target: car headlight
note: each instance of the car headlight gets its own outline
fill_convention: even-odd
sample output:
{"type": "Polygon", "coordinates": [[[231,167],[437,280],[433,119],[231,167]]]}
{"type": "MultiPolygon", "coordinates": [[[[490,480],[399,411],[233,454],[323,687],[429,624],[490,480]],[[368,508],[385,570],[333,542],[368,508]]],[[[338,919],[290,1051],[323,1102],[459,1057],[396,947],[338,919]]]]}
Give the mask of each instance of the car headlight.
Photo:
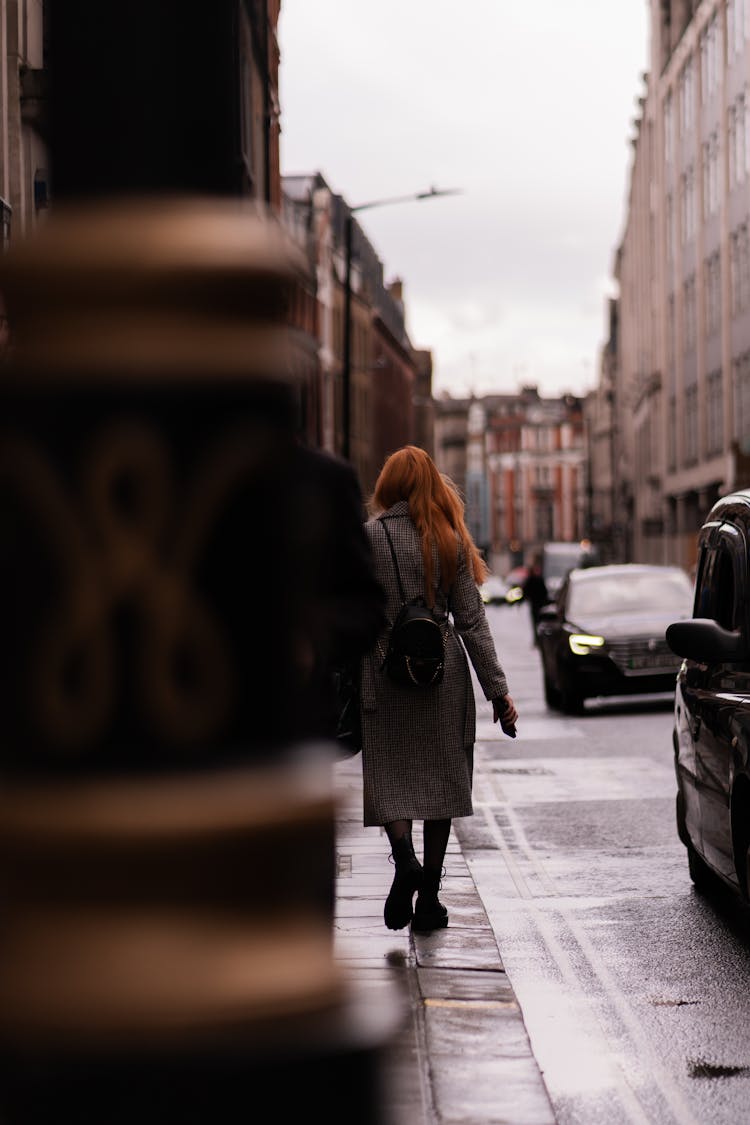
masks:
{"type": "Polygon", "coordinates": [[[570,635],[568,639],[569,646],[573,654],[581,656],[588,655],[592,649],[601,648],[605,643],[605,639],[600,636],[576,633],[570,635]]]}
{"type": "Polygon", "coordinates": [[[510,604],[517,602],[523,598],[523,590],[518,586],[514,586],[509,589],[506,595],[506,601],[510,604]]]}

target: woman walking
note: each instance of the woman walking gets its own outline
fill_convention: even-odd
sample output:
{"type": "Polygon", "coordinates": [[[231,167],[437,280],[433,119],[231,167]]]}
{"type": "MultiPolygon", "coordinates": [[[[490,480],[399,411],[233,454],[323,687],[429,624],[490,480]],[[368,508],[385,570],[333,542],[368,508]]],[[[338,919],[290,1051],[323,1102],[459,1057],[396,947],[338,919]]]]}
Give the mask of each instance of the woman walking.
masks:
{"type": "Polygon", "coordinates": [[[486,698],[492,701],[494,719],[514,735],[517,712],[494,647],[478,587],[489,572],[465,525],[462,500],[449,478],[442,476],[426,451],[408,445],[387,457],[374,488],[367,525],[377,577],[386,592],[388,624],[362,662],[361,683],[364,826],[383,826],[389,841],[396,872],[384,908],[384,924],[395,931],[411,923],[414,931],[430,931],[448,925],[448,913],[438,897],[452,818],[472,815],[472,777],[476,719],[474,694],[467,653],[486,698]],[[406,602],[421,595],[441,620],[445,641],[444,672],[441,681],[428,686],[403,686],[390,680],[384,668],[390,628],[402,605],[401,589],[406,602]],[[423,867],[413,850],[412,833],[413,820],[423,821],[423,867]]]}

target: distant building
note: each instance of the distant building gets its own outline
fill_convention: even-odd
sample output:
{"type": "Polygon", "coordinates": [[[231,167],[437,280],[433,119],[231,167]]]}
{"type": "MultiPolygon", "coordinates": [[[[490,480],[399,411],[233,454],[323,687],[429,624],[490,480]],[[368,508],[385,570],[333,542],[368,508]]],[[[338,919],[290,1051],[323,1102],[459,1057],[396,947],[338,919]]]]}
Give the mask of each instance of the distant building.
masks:
{"type": "Polygon", "coordinates": [[[440,468],[455,480],[465,497],[467,521],[477,544],[484,552],[493,571],[501,574],[527,559],[549,540],[576,541],[588,535],[587,456],[582,400],[571,395],[541,399],[535,386],[526,386],[518,394],[488,395],[469,400],[444,397],[436,399],[436,458],[440,468]]]}
{"type": "Polygon", "coordinates": [[[471,400],[466,398],[454,399],[446,392],[435,398],[435,428],[434,432],[435,452],[435,459],[441,471],[447,474],[455,484],[464,499],[466,498],[467,452],[468,434],[468,413],[471,400]]]}
{"type": "Polygon", "coordinates": [[[431,350],[425,349],[414,349],[413,354],[416,365],[416,383],[414,399],[414,442],[429,453],[434,459],[435,451],[435,405],[432,392],[433,358],[431,350]]]}

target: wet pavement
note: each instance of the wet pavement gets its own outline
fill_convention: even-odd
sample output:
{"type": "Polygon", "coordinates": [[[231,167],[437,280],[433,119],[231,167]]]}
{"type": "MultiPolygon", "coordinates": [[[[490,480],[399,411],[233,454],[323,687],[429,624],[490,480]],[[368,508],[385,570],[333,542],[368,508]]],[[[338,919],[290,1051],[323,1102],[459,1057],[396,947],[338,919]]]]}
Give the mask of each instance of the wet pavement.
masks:
{"type": "MultiPolygon", "coordinates": [[[[384,1125],[427,1125],[431,1123],[554,1125],[555,1119],[539,1067],[533,1055],[521,1011],[505,971],[495,937],[454,831],[450,838],[440,896],[450,913],[449,927],[429,934],[412,934],[410,927],[394,932],[384,927],[383,905],[393,877],[387,838],[380,828],[362,828],[361,767],[358,757],[335,764],[335,784],[338,803],[336,852],[337,866],[334,942],[334,957],[362,994],[382,997],[386,985],[403,1003],[402,1027],[385,1053],[381,1069],[384,1125]]],[[[421,854],[420,825],[414,824],[415,849],[421,854]]]]}

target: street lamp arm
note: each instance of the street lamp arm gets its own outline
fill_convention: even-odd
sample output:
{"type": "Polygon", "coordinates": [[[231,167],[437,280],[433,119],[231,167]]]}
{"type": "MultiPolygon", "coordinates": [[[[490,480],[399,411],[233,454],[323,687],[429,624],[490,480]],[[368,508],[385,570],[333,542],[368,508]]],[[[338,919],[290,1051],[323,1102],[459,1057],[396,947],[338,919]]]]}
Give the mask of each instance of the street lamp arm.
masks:
{"type": "Polygon", "coordinates": [[[342,386],[343,444],[342,452],[345,458],[351,459],[351,426],[352,308],[352,266],[354,214],[365,210],[398,203],[422,200],[439,196],[462,194],[461,189],[441,189],[431,186],[428,190],[400,196],[374,200],[346,208],[345,217],[345,272],[344,295],[344,328],[342,386]]]}
{"type": "Polygon", "coordinates": [[[357,205],[348,208],[349,212],[356,213],[365,210],[388,205],[442,196],[462,194],[462,189],[438,189],[433,186],[428,190],[422,192],[370,201],[357,205]]]}

